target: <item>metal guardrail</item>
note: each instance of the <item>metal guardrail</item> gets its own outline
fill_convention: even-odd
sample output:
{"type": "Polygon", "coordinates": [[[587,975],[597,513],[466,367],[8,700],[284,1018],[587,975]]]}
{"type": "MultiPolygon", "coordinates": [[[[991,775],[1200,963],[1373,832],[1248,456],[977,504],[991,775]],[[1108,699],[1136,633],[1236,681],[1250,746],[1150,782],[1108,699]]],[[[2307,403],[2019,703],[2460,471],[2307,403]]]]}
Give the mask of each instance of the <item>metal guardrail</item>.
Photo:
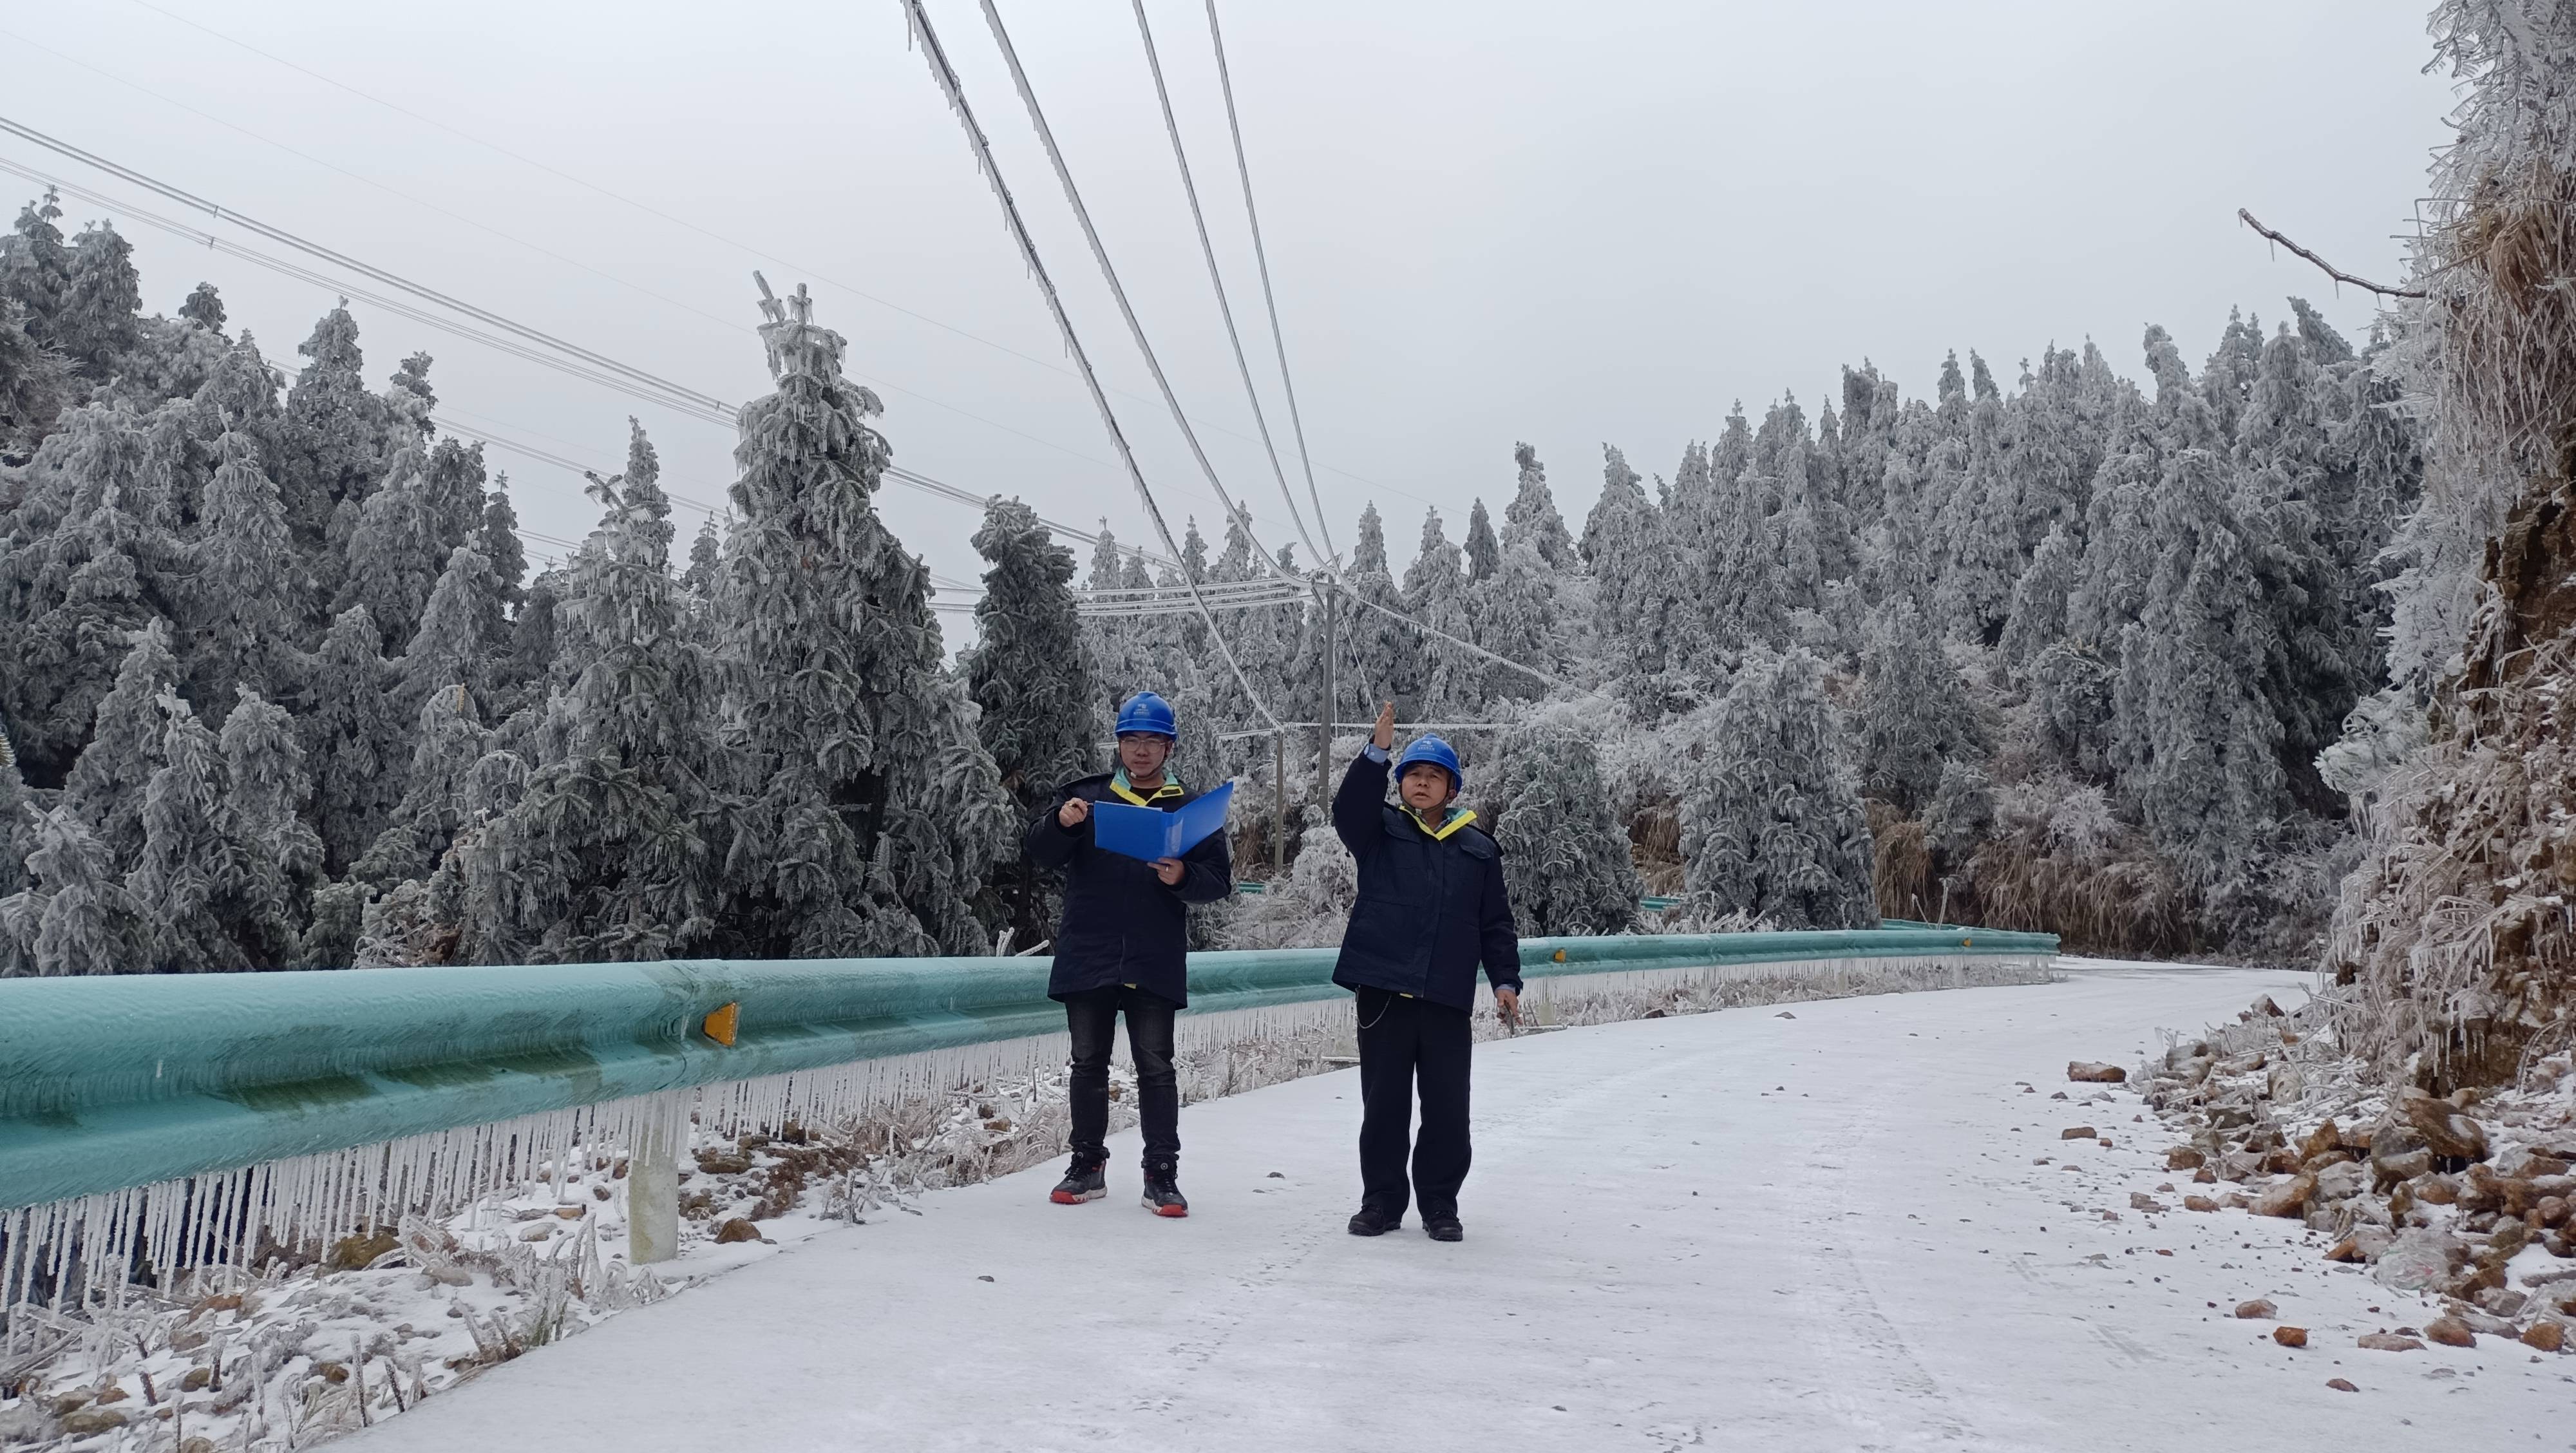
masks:
{"type": "MultiPolygon", "coordinates": [[[[1024,958],[928,958],[887,960],[707,961],[0,981],[0,1211],[626,1098],[1060,1031],[1063,1011],[1045,996],[1048,962],[1024,958]],[[706,1016],[731,1004],[739,1008],[730,1046],[705,1033],[706,1016]]],[[[1830,959],[1966,955],[2054,955],[2054,935],[1907,927],[1898,929],[1523,940],[1524,976],[1531,977],[1830,959]]],[[[1190,956],[1191,1015],[1328,999],[1334,949],[1199,953],[1190,956]]]]}

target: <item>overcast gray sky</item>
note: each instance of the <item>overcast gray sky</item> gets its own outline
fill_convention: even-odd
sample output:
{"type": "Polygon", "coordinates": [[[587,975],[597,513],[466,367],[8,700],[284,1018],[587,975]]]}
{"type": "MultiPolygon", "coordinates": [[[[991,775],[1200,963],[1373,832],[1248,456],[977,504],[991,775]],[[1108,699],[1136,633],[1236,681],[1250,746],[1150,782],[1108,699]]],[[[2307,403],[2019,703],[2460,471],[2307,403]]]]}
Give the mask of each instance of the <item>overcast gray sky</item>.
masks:
{"type": "MultiPolygon", "coordinates": [[[[2296,293],[2359,336],[2372,307],[2238,226],[2241,205],[2363,276],[2393,277],[2452,90],[2426,73],[2425,0],[1844,5],[1220,0],[1294,373],[1336,540],[1374,499],[1400,568],[1432,503],[1459,535],[1473,497],[1508,498],[1515,440],[1534,442],[1576,527],[1597,492],[1605,440],[1647,473],[1669,473],[1684,444],[1792,389],[1812,414],[1863,357],[1927,394],[1945,349],[1979,350],[2007,383],[2043,346],[2094,340],[2133,377],[2144,323],[2168,325],[2197,367],[2235,304],[2274,321],[2296,293]]],[[[84,0],[0,6],[3,114],[236,210],[735,403],[765,391],[751,268],[784,291],[803,280],[888,408],[881,422],[904,466],[1142,542],[1145,522],[893,0],[753,4],[84,0]]],[[[1229,487],[1249,499],[1272,546],[1292,538],[1224,345],[1126,0],[1002,0],[1002,10],[1123,277],[1229,487]]],[[[730,476],[730,434],[354,303],[374,383],[417,348],[454,416],[613,469],[630,411],[653,433],[675,493],[717,503],[730,476]]],[[[929,5],[1171,521],[1221,522],[1109,304],[974,4],[929,5]]],[[[1268,354],[1199,0],[1148,3],[1250,347],[1268,354]]],[[[204,278],[284,368],[332,294],[129,222],[150,310],[170,310],[204,278]]],[[[900,535],[946,577],[974,578],[974,510],[892,489],[883,504],[900,535]]],[[[576,476],[495,450],[529,529],[576,539],[592,520],[576,476]]],[[[140,193],[4,136],[0,156],[139,203],[140,193]]]]}

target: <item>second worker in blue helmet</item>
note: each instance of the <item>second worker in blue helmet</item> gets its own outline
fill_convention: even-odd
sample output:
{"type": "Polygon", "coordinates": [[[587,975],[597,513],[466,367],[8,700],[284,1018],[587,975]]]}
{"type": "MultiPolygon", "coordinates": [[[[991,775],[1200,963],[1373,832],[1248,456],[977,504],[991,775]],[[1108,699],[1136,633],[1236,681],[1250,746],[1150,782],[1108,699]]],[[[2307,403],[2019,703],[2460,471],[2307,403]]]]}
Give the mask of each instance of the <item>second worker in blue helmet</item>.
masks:
{"type": "Polygon", "coordinates": [[[1065,872],[1064,906],[1047,992],[1065,1005],[1072,1047],[1069,1092],[1071,1166],[1050,1198],[1073,1205],[1105,1195],[1108,1071],[1115,1023],[1124,1015],[1135,1067],[1143,1141],[1143,1205],[1165,1217],[1187,1216],[1188,1206],[1177,1185],[1178,1093],[1174,1063],[1175,1014],[1187,1001],[1187,907],[1230,897],[1233,885],[1225,832],[1214,832],[1178,857],[1146,862],[1098,847],[1093,842],[1092,807],[1107,801],[1173,812],[1194,798],[1168,769],[1178,732],[1174,711],[1160,695],[1142,691],[1123,704],[1116,721],[1116,770],[1068,782],[1023,834],[1029,860],[1065,872]]]}
{"type": "Polygon", "coordinates": [[[1469,1092],[1476,980],[1480,964],[1506,1020],[1517,1020],[1520,979],[1517,934],[1497,845],[1455,801],[1464,783],[1459,758],[1442,738],[1424,734],[1391,760],[1394,711],[1382,706],[1369,744],[1352,764],[1333,802],[1334,826],[1358,863],[1358,890],[1333,979],[1356,993],[1363,1115],[1361,1136],[1362,1204],[1347,1226],[1353,1235],[1375,1236],[1400,1226],[1409,1200],[1419,1207],[1425,1232],[1440,1242],[1463,1239],[1457,1199],[1470,1165],[1469,1092]],[[1411,1134],[1416,1086],[1421,1110],[1419,1136],[1411,1134]],[[1386,801],[1390,764],[1396,777],[1397,804],[1386,801]]]}

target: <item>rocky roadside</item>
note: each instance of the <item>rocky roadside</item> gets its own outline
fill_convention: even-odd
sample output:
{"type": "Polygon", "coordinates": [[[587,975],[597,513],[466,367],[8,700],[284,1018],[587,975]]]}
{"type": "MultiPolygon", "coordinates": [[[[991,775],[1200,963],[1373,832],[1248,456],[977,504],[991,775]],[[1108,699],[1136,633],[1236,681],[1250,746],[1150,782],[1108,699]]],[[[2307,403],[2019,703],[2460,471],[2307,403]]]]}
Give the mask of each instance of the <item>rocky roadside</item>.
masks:
{"type": "Polygon", "coordinates": [[[2116,1066],[2076,1063],[2068,1069],[2074,1082],[2126,1081],[2174,1136],[2165,1165],[2193,1183],[2181,1200],[2185,1211],[2230,1212],[2295,1220],[2331,1239],[2325,1259],[2362,1267],[2382,1289],[2421,1297],[2426,1316],[2358,1335],[2357,1347],[2378,1352],[2420,1352],[2428,1341],[2463,1348],[2502,1338],[2540,1355],[2568,1353],[2576,1314],[2576,1174],[2576,1066],[2565,1051],[2530,1064],[2516,1087],[2437,1098],[2410,1088],[2390,1095],[2337,1047],[2330,1000],[2317,999],[2286,1013],[2267,996],[2197,1039],[2175,1041],[2131,1075],[2116,1066]]]}

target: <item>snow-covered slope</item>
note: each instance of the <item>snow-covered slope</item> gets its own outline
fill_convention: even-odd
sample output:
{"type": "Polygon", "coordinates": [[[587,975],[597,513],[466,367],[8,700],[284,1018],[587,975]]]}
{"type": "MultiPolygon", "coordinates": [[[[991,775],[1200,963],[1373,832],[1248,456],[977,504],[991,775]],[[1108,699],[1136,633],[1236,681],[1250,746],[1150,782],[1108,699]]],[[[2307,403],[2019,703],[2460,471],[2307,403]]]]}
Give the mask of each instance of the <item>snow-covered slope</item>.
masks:
{"type": "Polygon", "coordinates": [[[2069,1058],[2133,1062],[2163,1028],[2194,1030],[2265,992],[2295,997],[2300,980],[2277,972],[2077,964],[2062,984],[1816,1002],[1563,1031],[1479,1048],[1476,1168],[1465,1190],[1463,1245],[1344,1234],[1357,1195],[1355,1079],[1328,1074],[1190,1108],[1183,1121],[1191,1219],[1163,1222],[1134,1207],[1133,1133],[1119,1148],[1110,1201],[1070,1209],[1045,1203],[1052,1167],[922,1198],[923,1216],[874,1217],[515,1362],[358,1439],[369,1450],[517,1447],[843,1449],[1767,1448],[2167,1449],[2198,1434],[2269,1449],[2382,1445],[2403,1417],[2469,1446],[2564,1427],[2571,1362],[2498,1341],[2400,1354],[2357,1349],[2355,1336],[2415,1320],[2420,1308],[2329,1262],[2297,1222],[2133,1209],[2132,1191],[2179,1206],[2135,1096],[2064,1082],[2069,1058]],[[2292,1351],[2232,1309],[2261,1296],[2311,1337],[2292,1351]]]}

